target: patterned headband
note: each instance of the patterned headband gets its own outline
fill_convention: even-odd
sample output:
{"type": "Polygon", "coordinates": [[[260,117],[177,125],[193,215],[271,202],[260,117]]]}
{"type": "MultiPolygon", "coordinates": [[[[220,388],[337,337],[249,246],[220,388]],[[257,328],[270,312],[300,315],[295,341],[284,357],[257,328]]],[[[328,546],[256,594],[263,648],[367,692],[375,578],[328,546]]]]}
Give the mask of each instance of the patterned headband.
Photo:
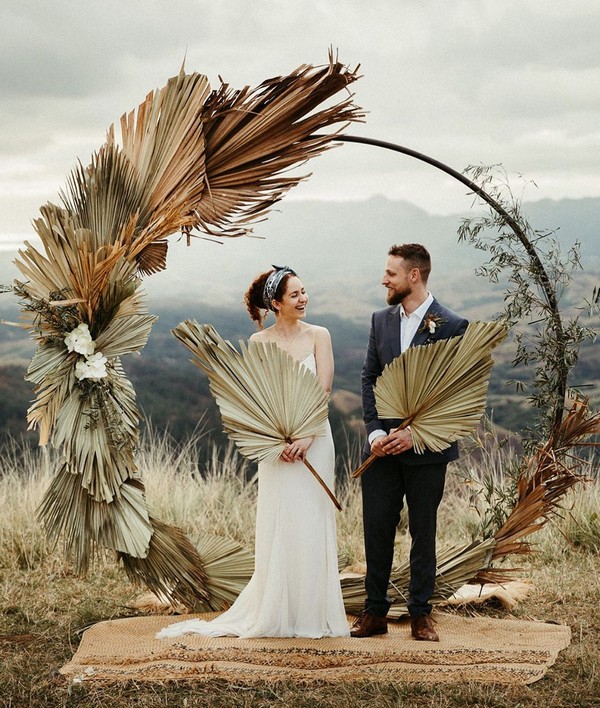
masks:
{"type": "Polygon", "coordinates": [[[277,290],[283,278],[287,275],[297,275],[289,266],[279,266],[273,265],[274,271],[267,277],[263,290],[263,301],[265,308],[275,311],[272,305],[277,290]]]}

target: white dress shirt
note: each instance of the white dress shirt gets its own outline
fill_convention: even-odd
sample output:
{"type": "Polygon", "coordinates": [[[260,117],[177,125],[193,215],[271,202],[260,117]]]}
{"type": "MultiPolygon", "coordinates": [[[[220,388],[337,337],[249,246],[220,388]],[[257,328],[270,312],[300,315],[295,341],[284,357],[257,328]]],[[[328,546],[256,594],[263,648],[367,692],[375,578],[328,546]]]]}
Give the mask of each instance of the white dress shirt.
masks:
{"type": "MultiPolygon", "coordinates": [[[[409,315],[405,311],[401,303],[399,308],[401,341],[401,354],[408,349],[412,340],[416,334],[419,326],[426,314],[434,299],[432,294],[428,292],[428,295],[424,302],[409,315]]],[[[371,432],[368,438],[369,444],[372,444],[373,440],[378,437],[388,435],[383,429],[378,429],[371,432]]]]}

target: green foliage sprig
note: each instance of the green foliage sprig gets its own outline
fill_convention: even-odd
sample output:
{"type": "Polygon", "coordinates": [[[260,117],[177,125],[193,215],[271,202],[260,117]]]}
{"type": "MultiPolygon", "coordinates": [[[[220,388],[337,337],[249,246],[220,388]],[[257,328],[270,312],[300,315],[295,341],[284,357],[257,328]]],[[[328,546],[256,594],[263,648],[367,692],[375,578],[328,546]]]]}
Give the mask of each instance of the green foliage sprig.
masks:
{"type": "Polygon", "coordinates": [[[68,300],[69,294],[67,289],[50,293],[48,299],[36,297],[28,290],[25,283],[17,282],[10,288],[21,300],[20,305],[24,313],[31,313],[30,322],[31,332],[39,339],[49,343],[63,341],[66,334],[77,326],[80,322],[80,316],[75,305],[55,304],[68,300]]]}
{"type": "MultiPolygon", "coordinates": [[[[504,311],[502,315],[509,325],[526,324],[513,330],[516,347],[512,365],[533,366],[532,384],[528,385],[520,379],[512,381],[518,390],[527,390],[529,403],[539,412],[533,425],[523,432],[525,448],[530,449],[557,430],[563,418],[570,375],[578,360],[580,346],[585,340],[594,339],[596,332],[580,323],[581,312],[565,319],[559,308],[560,301],[575,272],[581,269],[578,241],[573,245],[564,258],[554,231],[534,229],[522,213],[520,200],[514,197],[505,172],[500,165],[468,167],[465,172],[484,189],[494,203],[486,215],[463,219],[458,231],[459,239],[489,254],[489,260],[477,270],[477,274],[486,277],[493,283],[497,283],[503,275],[509,283],[504,296],[504,311]]],[[[598,297],[595,292],[593,302],[597,308],[598,297]]]]}

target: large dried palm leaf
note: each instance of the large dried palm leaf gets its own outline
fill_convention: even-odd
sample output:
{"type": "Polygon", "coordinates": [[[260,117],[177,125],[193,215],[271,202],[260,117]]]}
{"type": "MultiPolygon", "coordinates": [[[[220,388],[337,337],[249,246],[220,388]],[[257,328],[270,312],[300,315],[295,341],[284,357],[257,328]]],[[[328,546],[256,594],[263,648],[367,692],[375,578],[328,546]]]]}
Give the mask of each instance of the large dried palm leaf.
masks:
{"type": "MultiPolygon", "coordinates": [[[[437,558],[436,581],[434,593],[430,599],[431,604],[440,604],[473,578],[474,573],[489,565],[495,542],[492,538],[459,547],[446,548],[440,551],[437,558]]],[[[410,579],[410,564],[408,560],[402,564],[392,569],[387,594],[392,603],[388,615],[391,619],[397,619],[407,613],[408,587],[410,579]]],[[[363,611],[366,598],[363,575],[356,577],[342,577],[341,584],[344,603],[347,613],[358,614],[363,611]]]]}
{"type": "MultiPolygon", "coordinates": [[[[328,397],[315,374],[291,357],[274,343],[249,342],[247,346],[241,343],[241,354],[228,342],[222,339],[214,327],[187,320],[176,327],[172,333],[195,355],[193,360],[208,376],[211,390],[219,407],[224,428],[244,456],[256,461],[273,462],[278,460],[286,445],[293,439],[323,435],[328,413],[328,397]]],[[[337,507],[341,509],[339,502],[307,459],[303,461],[337,507]]]]}
{"type": "Polygon", "coordinates": [[[302,67],[288,76],[270,80],[258,88],[232,92],[226,85],[211,93],[206,76],[182,71],[121,119],[121,146],[116,142],[114,125],[86,168],[80,163],[72,172],[61,195],[62,205],[46,204],[33,224],[43,244],[39,251],[27,242],[16,263],[24,278],[13,287],[22,300],[24,325],[39,342],[27,376],[35,384],[37,397],[27,414],[30,426],[39,430],[41,444],[51,443],[63,453],[60,469],[41,506],[41,514],[52,538],[62,536],[78,570],[84,573],[97,546],[117,550],[129,575],[162,595],[191,606],[211,602],[202,560],[181,531],[150,518],[133,454],[138,444],[138,412],[133,388],[120,367],[120,356],[143,348],[155,318],[148,314],[140,289],[140,276],[165,268],[168,235],[197,228],[224,236],[241,234],[299,179],[281,174],[330,146],[334,135],[312,135],[332,126],[342,126],[362,116],[350,98],[320,110],[318,106],[358,77],[331,58],[326,68],[302,67]],[[107,359],[106,372],[97,379],[79,379],[84,354],[67,349],[66,336],[85,324],[98,354],[107,359]]]}
{"type": "Polygon", "coordinates": [[[202,559],[207,578],[207,588],[209,592],[209,600],[203,607],[199,607],[197,611],[215,611],[229,607],[234,601],[249,581],[254,571],[254,555],[238,543],[230,539],[214,537],[202,537],[195,539],[195,545],[202,559]]]}
{"type": "Polygon", "coordinates": [[[224,84],[208,99],[204,112],[204,131],[206,143],[206,193],[196,209],[196,226],[208,232],[234,236],[246,233],[250,223],[266,213],[286,192],[307,176],[297,177],[287,174],[289,169],[335,145],[328,134],[316,134],[321,130],[337,124],[339,133],[350,121],[362,120],[363,114],[352,102],[352,96],[321,110],[314,110],[322,103],[359,78],[357,71],[347,69],[330,55],[329,64],[323,67],[302,66],[287,76],[270,79],[254,89],[233,90],[224,84]]]}
{"type": "MultiPolygon", "coordinates": [[[[474,431],[485,409],[488,384],[493,362],[490,351],[507,336],[506,326],[498,323],[472,322],[463,335],[424,346],[411,347],[385,367],[374,388],[378,416],[383,419],[402,419],[401,429],[410,425],[414,450],[420,454],[427,449],[436,452],[444,450],[454,441],[474,431]]],[[[360,476],[376,457],[372,455],[351,476],[360,476]]]]}

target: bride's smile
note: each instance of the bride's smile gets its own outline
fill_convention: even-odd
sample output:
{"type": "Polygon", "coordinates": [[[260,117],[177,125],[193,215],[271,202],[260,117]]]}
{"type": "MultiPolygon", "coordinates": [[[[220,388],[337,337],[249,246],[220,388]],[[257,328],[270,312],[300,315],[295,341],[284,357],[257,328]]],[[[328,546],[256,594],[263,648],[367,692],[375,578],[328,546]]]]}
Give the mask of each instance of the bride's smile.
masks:
{"type": "Polygon", "coordinates": [[[276,303],[278,319],[289,320],[304,318],[309,300],[308,296],[301,280],[296,276],[290,276],[287,281],[286,285],[286,289],[280,301],[276,303]]]}

